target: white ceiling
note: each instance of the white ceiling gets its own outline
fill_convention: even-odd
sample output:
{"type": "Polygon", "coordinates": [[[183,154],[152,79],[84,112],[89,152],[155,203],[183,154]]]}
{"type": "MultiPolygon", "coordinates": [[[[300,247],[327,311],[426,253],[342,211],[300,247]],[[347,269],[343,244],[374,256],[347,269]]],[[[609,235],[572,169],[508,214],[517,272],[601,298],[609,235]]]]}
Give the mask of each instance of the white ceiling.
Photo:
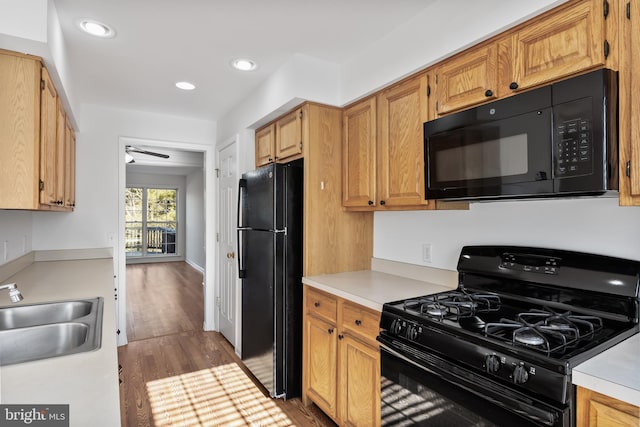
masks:
{"type": "Polygon", "coordinates": [[[87,103],[212,120],[217,120],[234,106],[247,97],[269,76],[295,54],[309,55],[339,65],[385,36],[437,0],[117,0],[54,0],[65,40],[76,102],[87,103]],[[81,18],[92,18],[103,22],[115,28],[117,36],[111,39],[99,39],[83,33],[77,28],[76,21],[81,18]],[[248,57],[258,62],[258,70],[242,74],[229,66],[230,61],[239,57],[248,57]],[[178,90],[173,84],[184,79],[195,84],[198,89],[189,92],[178,90]]]}

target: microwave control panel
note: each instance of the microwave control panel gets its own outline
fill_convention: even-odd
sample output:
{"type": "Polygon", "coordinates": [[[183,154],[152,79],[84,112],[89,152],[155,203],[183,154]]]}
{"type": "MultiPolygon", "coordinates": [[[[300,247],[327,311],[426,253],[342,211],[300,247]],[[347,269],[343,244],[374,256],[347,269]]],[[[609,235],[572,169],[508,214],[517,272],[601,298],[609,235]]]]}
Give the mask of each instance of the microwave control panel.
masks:
{"type": "Polygon", "coordinates": [[[590,129],[590,124],[588,120],[578,118],[559,123],[556,127],[557,136],[555,146],[555,177],[564,177],[588,174],[592,173],[592,145],[590,129]]]}

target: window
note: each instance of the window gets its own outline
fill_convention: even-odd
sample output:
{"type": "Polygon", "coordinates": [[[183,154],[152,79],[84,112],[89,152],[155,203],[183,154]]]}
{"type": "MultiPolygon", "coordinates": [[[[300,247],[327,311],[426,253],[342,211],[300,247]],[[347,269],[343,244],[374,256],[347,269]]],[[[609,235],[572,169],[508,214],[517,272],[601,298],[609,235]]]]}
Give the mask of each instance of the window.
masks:
{"type": "Polygon", "coordinates": [[[178,228],[177,205],[177,189],[133,187],[127,187],[125,198],[125,249],[127,257],[164,256],[177,256],[177,232],[178,228]]]}

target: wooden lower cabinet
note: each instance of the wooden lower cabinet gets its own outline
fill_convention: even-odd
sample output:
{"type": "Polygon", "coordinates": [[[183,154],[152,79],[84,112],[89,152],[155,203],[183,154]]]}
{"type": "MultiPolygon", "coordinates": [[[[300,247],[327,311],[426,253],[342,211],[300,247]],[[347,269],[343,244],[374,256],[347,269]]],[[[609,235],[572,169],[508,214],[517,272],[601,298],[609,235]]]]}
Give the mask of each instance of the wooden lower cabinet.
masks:
{"type": "Polygon", "coordinates": [[[308,405],[313,402],[337,423],[342,426],[377,426],[381,425],[380,392],[380,353],[375,339],[377,335],[380,313],[310,287],[305,285],[304,293],[305,302],[303,348],[303,402],[308,405]]]}
{"type": "Polygon", "coordinates": [[[578,387],[577,398],[577,427],[636,427],[640,425],[640,408],[630,404],[585,388],[578,387]]]}
{"type": "Polygon", "coordinates": [[[343,426],[368,426],[379,425],[381,417],[380,382],[380,354],[379,350],[345,334],[338,337],[340,344],[340,366],[339,370],[341,387],[340,394],[340,406],[341,410],[340,417],[343,426]]]}
{"type": "Polygon", "coordinates": [[[326,414],[335,419],[337,414],[336,406],[337,400],[337,361],[336,357],[337,351],[337,334],[334,325],[308,315],[305,321],[304,333],[305,337],[304,352],[305,356],[304,365],[308,378],[305,390],[305,394],[315,402],[326,414]]]}

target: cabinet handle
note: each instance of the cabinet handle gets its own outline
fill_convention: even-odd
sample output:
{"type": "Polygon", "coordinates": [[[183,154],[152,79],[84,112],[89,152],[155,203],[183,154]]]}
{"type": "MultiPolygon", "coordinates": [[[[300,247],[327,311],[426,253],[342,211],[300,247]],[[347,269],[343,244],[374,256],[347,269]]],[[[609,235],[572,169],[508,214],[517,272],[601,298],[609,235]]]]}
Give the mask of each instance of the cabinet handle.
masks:
{"type": "Polygon", "coordinates": [[[494,95],[493,94],[492,90],[488,89],[487,91],[486,89],[485,95],[486,97],[490,97],[494,95]]]}
{"type": "Polygon", "coordinates": [[[355,320],[355,324],[358,326],[360,326],[362,324],[361,320],[355,320]]]}
{"type": "Polygon", "coordinates": [[[512,82],[509,86],[509,87],[511,90],[515,90],[518,89],[519,86],[517,82],[512,82]]]}
{"type": "Polygon", "coordinates": [[[369,206],[371,206],[375,203],[373,201],[369,200],[368,203],[369,206]]]}
{"type": "Polygon", "coordinates": [[[339,336],[338,334],[338,339],[341,340],[345,337],[341,334],[339,336]]]}
{"type": "Polygon", "coordinates": [[[384,200],[381,200],[380,203],[380,205],[384,206],[386,203],[384,200]]]}
{"type": "Polygon", "coordinates": [[[334,329],[330,328],[329,330],[328,328],[328,333],[331,334],[334,332],[334,329]]]}
{"type": "Polygon", "coordinates": [[[320,306],[320,302],[315,302],[314,304],[314,308],[315,306],[316,308],[320,306]]]}

